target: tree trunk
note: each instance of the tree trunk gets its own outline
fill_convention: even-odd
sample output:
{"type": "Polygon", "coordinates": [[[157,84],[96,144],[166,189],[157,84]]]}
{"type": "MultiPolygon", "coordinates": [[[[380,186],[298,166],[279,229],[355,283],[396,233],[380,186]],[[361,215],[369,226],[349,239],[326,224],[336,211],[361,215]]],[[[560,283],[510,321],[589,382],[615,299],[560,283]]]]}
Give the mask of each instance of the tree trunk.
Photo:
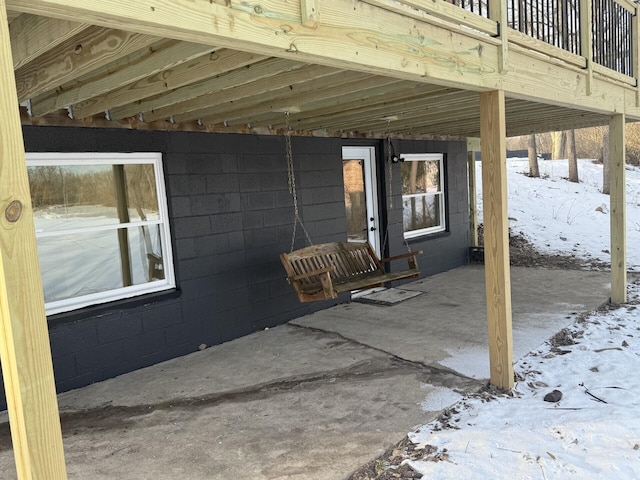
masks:
{"type": "Polygon", "coordinates": [[[529,176],[537,178],[540,177],[538,161],[537,157],[536,138],[535,134],[528,135],[528,148],[529,172],[529,176]]]}
{"type": "Polygon", "coordinates": [[[610,194],[610,166],[609,143],[609,131],[608,126],[605,130],[603,138],[603,155],[602,153],[603,161],[603,183],[602,194],[610,194]]]}
{"type": "Polygon", "coordinates": [[[577,156],[576,151],[575,130],[571,130],[567,131],[567,155],[569,163],[569,181],[576,183],[580,182],[579,181],[578,173],[577,156]]]}
{"type": "Polygon", "coordinates": [[[566,131],[561,131],[559,132],[552,132],[552,158],[553,160],[565,158],[566,131]]]}

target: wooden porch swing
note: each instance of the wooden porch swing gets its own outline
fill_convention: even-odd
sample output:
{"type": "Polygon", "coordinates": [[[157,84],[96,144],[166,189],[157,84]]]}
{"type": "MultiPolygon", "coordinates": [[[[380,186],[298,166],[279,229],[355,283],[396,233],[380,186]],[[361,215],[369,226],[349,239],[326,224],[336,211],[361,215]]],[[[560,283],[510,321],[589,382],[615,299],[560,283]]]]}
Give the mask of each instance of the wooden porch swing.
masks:
{"type": "MultiPolygon", "coordinates": [[[[423,251],[411,252],[379,260],[369,242],[335,242],[313,245],[299,214],[291,142],[291,134],[289,126],[289,113],[285,111],[286,119],[286,133],[285,140],[289,188],[294,204],[294,223],[290,253],[281,253],[280,258],[287,274],[287,280],[294,288],[301,303],[338,298],[339,293],[383,286],[386,282],[418,277],[420,273],[415,257],[423,251]],[[401,259],[408,259],[408,270],[390,273],[385,271],[384,264],[401,259]],[[293,251],[298,224],[299,222],[310,246],[293,251]]],[[[385,245],[387,236],[385,233],[385,245]]]]}

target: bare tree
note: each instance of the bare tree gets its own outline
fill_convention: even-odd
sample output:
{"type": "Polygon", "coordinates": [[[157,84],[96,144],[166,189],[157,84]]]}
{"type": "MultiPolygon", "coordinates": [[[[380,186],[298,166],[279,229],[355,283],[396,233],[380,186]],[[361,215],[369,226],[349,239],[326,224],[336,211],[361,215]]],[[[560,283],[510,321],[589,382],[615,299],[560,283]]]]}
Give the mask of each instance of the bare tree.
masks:
{"type": "Polygon", "coordinates": [[[572,129],[567,132],[566,140],[567,144],[567,155],[569,163],[569,181],[576,183],[579,183],[578,170],[576,149],[575,130],[572,129]]]}
{"type": "Polygon", "coordinates": [[[552,135],[552,159],[560,159],[565,158],[566,131],[561,131],[557,132],[552,132],[551,137],[552,135]]]}
{"type": "Polygon", "coordinates": [[[529,171],[529,176],[537,178],[540,177],[538,161],[537,157],[536,138],[536,134],[532,134],[528,136],[528,149],[529,171]]]}
{"type": "Polygon", "coordinates": [[[610,194],[610,165],[609,142],[609,129],[605,128],[602,147],[603,171],[603,183],[602,194],[610,194]]]}

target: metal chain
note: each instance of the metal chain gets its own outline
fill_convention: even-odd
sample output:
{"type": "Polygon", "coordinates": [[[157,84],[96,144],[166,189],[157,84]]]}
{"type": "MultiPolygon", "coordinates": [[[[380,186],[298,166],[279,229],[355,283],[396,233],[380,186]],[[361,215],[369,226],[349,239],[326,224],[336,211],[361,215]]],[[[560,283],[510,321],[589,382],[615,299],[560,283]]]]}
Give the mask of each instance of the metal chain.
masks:
{"type": "Polygon", "coordinates": [[[285,142],[287,166],[288,182],[289,191],[293,198],[294,210],[294,223],[291,242],[290,252],[293,252],[295,242],[297,227],[298,223],[299,223],[305,235],[309,245],[313,245],[310,236],[303,223],[299,213],[295,176],[291,140],[290,116],[288,111],[285,111],[285,118],[286,129],[285,134],[285,142]]]}
{"type": "MultiPolygon", "coordinates": [[[[387,143],[387,156],[386,156],[388,165],[389,191],[389,209],[393,209],[392,185],[392,181],[393,177],[391,152],[390,129],[390,124],[391,120],[387,119],[386,137],[387,143]]],[[[386,255],[386,248],[388,241],[389,228],[388,227],[388,221],[384,232],[385,233],[383,241],[382,252],[383,255],[386,255]]]]}
{"type": "MultiPolygon", "coordinates": [[[[388,175],[389,181],[389,210],[393,209],[393,167],[392,148],[391,141],[390,126],[391,120],[388,118],[386,131],[387,149],[388,175]]],[[[388,240],[388,236],[389,230],[388,225],[385,231],[383,246],[383,251],[384,253],[388,240]]],[[[404,243],[407,249],[410,254],[412,252],[411,248],[403,234],[404,243]]]]}
{"type": "Polygon", "coordinates": [[[390,124],[391,120],[389,118],[387,121],[387,130],[386,134],[387,138],[387,159],[389,171],[389,208],[393,209],[393,171],[392,167],[393,163],[392,154],[391,140],[390,133],[390,124]]]}

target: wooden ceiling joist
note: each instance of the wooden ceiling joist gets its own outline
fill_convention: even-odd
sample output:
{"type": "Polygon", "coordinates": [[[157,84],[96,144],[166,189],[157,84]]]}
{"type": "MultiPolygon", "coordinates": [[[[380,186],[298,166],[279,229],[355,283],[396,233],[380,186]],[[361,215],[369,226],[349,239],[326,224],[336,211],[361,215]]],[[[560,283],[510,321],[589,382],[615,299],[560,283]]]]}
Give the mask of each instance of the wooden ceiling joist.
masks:
{"type": "Polygon", "coordinates": [[[222,121],[233,124],[253,123],[260,120],[262,113],[269,115],[275,112],[282,113],[286,111],[295,112],[305,110],[305,102],[324,101],[334,96],[344,95],[394,83],[397,80],[381,77],[370,76],[356,72],[340,72],[330,78],[317,83],[302,84],[297,88],[285,87],[277,92],[273,92],[272,98],[245,98],[228,106],[214,115],[210,114],[201,118],[204,123],[218,123],[222,121]]]}
{"type": "MultiPolygon", "coordinates": [[[[242,100],[256,102],[279,97],[283,89],[294,90],[298,85],[324,81],[329,76],[334,76],[346,73],[339,70],[321,66],[311,66],[304,64],[289,64],[296,69],[286,69],[277,74],[275,69],[272,75],[261,77],[254,81],[243,84],[230,83],[228,79],[219,79],[224,81],[216,82],[217,78],[211,80],[211,87],[216,89],[211,93],[193,98],[189,100],[144,113],[144,118],[149,121],[168,118],[173,115],[176,122],[197,120],[213,109],[242,100]]],[[[260,111],[256,106],[254,111],[260,111]]],[[[287,64],[282,63],[282,68],[287,64]]],[[[364,74],[358,74],[361,78],[364,74]]]]}
{"type": "Polygon", "coordinates": [[[105,95],[75,106],[79,116],[85,118],[104,110],[109,110],[112,118],[121,119],[190,99],[210,92],[217,87],[211,85],[212,79],[227,79],[229,83],[251,81],[253,75],[246,73],[250,70],[256,74],[264,62],[269,63],[263,67],[271,73],[274,69],[273,64],[277,64],[276,71],[282,71],[285,63],[292,69],[299,63],[285,60],[273,59],[267,60],[261,55],[224,49],[209,56],[200,57],[194,60],[113,91],[105,95]],[[244,73],[234,75],[235,71],[244,73]]]}
{"type": "Polygon", "coordinates": [[[15,75],[19,101],[21,102],[64,84],[80,76],[139,50],[147,47],[159,39],[145,35],[115,30],[106,30],[100,27],[91,27],[78,36],[69,39],[40,57],[37,63],[33,62],[16,70],[15,75]]]}
{"type": "Polygon", "coordinates": [[[285,128],[283,111],[289,111],[292,129],[326,135],[374,135],[391,127],[395,135],[479,136],[478,91],[505,86],[507,132],[548,131],[550,127],[603,124],[603,111],[623,102],[630,95],[616,87],[603,91],[606,78],[596,74],[590,97],[585,99],[585,114],[581,105],[570,106],[574,96],[582,93],[584,72],[572,63],[563,71],[564,58],[555,59],[517,46],[510,50],[510,70],[499,75],[495,48],[501,41],[491,37],[497,24],[442,1],[427,5],[417,0],[401,4],[380,0],[354,3],[353,10],[346,11],[339,0],[325,0],[321,6],[316,2],[294,2],[275,0],[257,10],[238,0],[198,4],[185,0],[139,0],[124,12],[117,0],[108,0],[89,6],[79,0],[6,0],[12,11],[9,25],[20,101],[30,99],[31,124],[59,121],[67,125],[66,108],[84,125],[112,125],[130,128],[194,129],[194,125],[217,131],[235,130],[278,132],[285,128]],[[539,79],[529,73],[533,70],[544,72],[546,78],[556,78],[564,86],[551,92],[547,85],[542,92],[539,79]],[[575,90],[561,92],[573,82],[575,90]],[[218,21],[216,29],[206,19],[218,21]]]}
{"type": "Polygon", "coordinates": [[[32,114],[37,116],[47,114],[59,109],[91,99],[92,97],[104,95],[111,91],[156,74],[163,70],[170,69],[204,55],[209,55],[215,50],[213,47],[171,40],[163,40],[152,45],[147,48],[129,55],[120,65],[109,64],[98,71],[93,71],[83,77],[77,79],[72,83],[32,98],[32,114]]]}
{"type": "Polygon", "coordinates": [[[31,62],[41,55],[53,49],[67,40],[76,36],[87,29],[90,25],[50,18],[26,14],[17,16],[9,25],[14,70],[19,68],[31,62]]]}

